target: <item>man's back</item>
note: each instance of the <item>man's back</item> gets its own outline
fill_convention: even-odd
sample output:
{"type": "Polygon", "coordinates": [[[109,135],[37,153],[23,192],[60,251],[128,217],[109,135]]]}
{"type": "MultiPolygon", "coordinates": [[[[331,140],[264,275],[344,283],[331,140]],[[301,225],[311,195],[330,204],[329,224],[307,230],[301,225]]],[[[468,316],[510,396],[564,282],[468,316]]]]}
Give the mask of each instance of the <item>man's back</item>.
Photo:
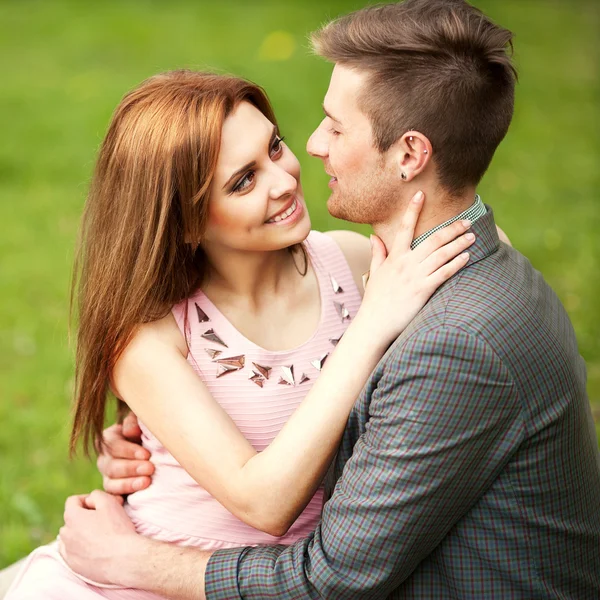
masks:
{"type": "MultiPolygon", "coordinates": [[[[335,492],[349,495],[361,484],[351,478],[368,464],[373,474],[373,489],[361,492],[363,500],[379,507],[368,516],[370,531],[387,528],[389,539],[378,549],[382,574],[389,569],[398,574],[392,598],[600,598],[600,459],[585,386],[585,369],[568,316],[553,291],[522,255],[502,243],[498,249],[491,211],[473,227],[478,239],[472,264],[441,288],[383,358],[351,416],[336,468],[337,476],[346,465],[344,489],[335,492]]],[[[360,525],[360,509],[348,518],[360,525]]],[[[336,513],[335,494],[326,512],[336,513]]]]}
{"type": "Polygon", "coordinates": [[[206,571],[208,597],[369,599],[510,600],[598,600],[600,596],[600,460],[585,388],[585,370],[569,320],[557,297],[524,257],[500,243],[490,209],[472,225],[478,240],[470,247],[471,263],[441,288],[380,361],[353,409],[327,487],[335,486],[314,534],[290,546],[226,551],[213,554],[206,571]]]}

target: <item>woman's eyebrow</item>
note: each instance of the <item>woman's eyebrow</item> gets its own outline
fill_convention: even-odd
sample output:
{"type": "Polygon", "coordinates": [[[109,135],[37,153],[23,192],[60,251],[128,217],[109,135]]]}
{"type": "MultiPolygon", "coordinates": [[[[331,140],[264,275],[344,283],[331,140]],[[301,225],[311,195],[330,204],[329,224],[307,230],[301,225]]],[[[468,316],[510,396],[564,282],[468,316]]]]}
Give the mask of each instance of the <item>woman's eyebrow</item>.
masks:
{"type": "MultiPolygon", "coordinates": [[[[223,186],[223,189],[227,188],[230,183],[236,178],[247,170],[256,166],[256,161],[251,161],[239,169],[236,170],[228,179],[223,186]]],[[[276,126],[274,126],[269,140],[268,147],[270,148],[274,140],[277,136],[278,130],[276,126]]]]}

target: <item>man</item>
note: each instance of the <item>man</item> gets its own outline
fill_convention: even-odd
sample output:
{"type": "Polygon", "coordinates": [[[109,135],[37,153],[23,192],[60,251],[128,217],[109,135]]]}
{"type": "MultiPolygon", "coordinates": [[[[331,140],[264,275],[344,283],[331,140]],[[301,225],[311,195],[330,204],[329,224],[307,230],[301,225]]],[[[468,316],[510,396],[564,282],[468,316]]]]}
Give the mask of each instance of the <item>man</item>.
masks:
{"type": "MultiPolygon", "coordinates": [[[[558,299],[524,257],[498,240],[491,209],[474,199],[476,187],[509,126],[513,108],[515,73],[506,51],[512,36],[461,0],[408,0],[401,4],[365,8],[330,24],[315,36],[316,51],[336,64],[324,103],[326,117],[308,142],[308,152],[322,159],[332,179],[328,208],[336,216],[373,225],[376,235],[389,244],[411,196],[420,188],[427,198],[413,246],[454,218],[470,218],[477,238],[468,266],[442,286],[377,366],[351,414],[329,481],[330,499],[325,505],[321,522],[312,535],[292,545],[209,552],[176,547],[138,536],[116,499],[100,492],[67,501],[66,525],[61,531],[63,555],[73,569],[94,580],[149,590],[171,598],[437,598],[600,598],[600,459],[585,389],[585,370],[570,322],[558,299]]],[[[109,461],[105,474],[125,465],[109,461]]]]}

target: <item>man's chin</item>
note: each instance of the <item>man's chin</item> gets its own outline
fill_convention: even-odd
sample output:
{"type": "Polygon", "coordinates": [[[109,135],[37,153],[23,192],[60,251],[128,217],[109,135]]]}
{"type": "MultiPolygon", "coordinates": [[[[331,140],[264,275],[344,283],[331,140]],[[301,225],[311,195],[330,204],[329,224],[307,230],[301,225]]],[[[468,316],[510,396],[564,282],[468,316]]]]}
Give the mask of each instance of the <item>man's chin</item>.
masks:
{"type": "Polygon", "coordinates": [[[334,192],[330,196],[327,202],[327,208],[330,215],[338,219],[339,219],[354,223],[369,223],[361,218],[357,211],[345,205],[339,193],[334,192]]]}
{"type": "Polygon", "coordinates": [[[336,218],[346,220],[350,220],[348,217],[347,212],[344,208],[343,203],[341,201],[339,193],[332,192],[328,199],[327,204],[327,208],[330,215],[336,218]]]}

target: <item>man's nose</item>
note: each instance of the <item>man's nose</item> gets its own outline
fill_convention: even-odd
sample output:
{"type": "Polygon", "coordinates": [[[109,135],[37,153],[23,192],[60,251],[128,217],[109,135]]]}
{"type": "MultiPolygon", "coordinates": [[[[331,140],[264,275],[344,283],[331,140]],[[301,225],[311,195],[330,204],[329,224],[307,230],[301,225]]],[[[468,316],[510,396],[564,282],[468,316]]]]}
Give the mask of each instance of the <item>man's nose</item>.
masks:
{"type": "Polygon", "coordinates": [[[327,138],[321,123],[309,138],[306,148],[308,153],[312,156],[320,158],[324,158],[328,156],[328,149],[327,138]]]}

